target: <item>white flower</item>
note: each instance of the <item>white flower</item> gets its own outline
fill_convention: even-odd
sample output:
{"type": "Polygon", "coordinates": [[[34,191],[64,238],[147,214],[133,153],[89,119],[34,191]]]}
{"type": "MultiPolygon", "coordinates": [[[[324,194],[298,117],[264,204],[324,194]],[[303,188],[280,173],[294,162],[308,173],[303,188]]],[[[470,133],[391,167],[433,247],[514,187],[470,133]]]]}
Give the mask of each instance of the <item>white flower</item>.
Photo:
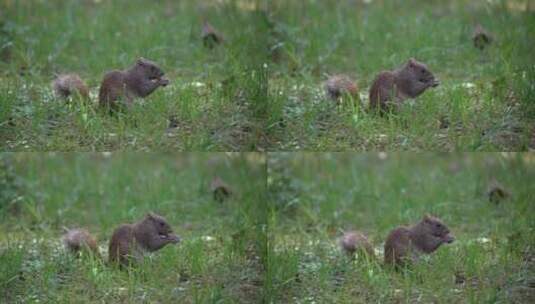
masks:
{"type": "Polygon", "coordinates": [[[463,87],[469,89],[471,89],[475,87],[475,84],[474,84],[470,82],[465,82],[460,85],[463,87]]]}

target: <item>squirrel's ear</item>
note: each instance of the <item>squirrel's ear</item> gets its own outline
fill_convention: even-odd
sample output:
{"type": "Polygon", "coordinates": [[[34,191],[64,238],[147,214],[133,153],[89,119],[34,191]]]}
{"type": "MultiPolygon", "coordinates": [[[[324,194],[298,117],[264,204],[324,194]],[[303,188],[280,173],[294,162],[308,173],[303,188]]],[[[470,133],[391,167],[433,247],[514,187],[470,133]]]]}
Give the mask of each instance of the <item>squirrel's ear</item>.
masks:
{"type": "Polygon", "coordinates": [[[430,221],[431,220],[431,216],[429,214],[425,214],[423,218],[424,221],[430,221]]]}
{"type": "Polygon", "coordinates": [[[416,64],[416,60],[415,59],[411,57],[408,61],[409,66],[411,66],[411,67],[415,65],[416,64]]]}
{"type": "Polygon", "coordinates": [[[146,217],[150,219],[154,219],[154,213],[150,211],[146,214],[146,217]]]}
{"type": "Polygon", "coordinates": [[[138,58],[136,63],[139,65],[143,65],[145,63],[145,59],[142,57],[140,57],[138,58]]]}

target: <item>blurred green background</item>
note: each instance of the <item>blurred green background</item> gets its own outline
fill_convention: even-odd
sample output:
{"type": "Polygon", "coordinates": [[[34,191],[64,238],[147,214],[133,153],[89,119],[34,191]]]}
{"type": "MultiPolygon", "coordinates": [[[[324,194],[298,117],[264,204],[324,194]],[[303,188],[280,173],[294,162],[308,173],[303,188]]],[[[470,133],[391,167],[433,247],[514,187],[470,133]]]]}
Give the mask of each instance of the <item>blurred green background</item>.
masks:
{"type": "Polygon", "coordinates": [[[70,302],[74,298],[78,302],[176,302],[187,303],[212,301],[224,303],[246,302],[262,298],[262,265],[266,256],[265,227],[266,215],[265,194],[265,156],[261,154],[219,153],[84,153],[73,154],[51,153],[9,153],[0,155],[0,297],[8,302],[70,302]],[[63,227],[85,227],[97,237],[105,259],[108,243],[114,228],[121,224],[139,221],[149,210],[163,215],[183,241],[177,246],[168,246],[148,258],[144,264],[130,272],[115,270],[101,261],[88,259],[73,259],[65,253],[60,242],[63,227]],[[230,199],[221,203],[214,201],[209,182],[218,175],[235,193],[230,199]]]}
{"type": "Polygon", "coordinates": [[[423,0],[325,0],[295,1],[273,0],[270,5],[270,28],[269,32],[270,62],[269,97],[271,108],[267,132],[271,151],[374,151],[378,150],[459,151],[522,151],[535,148],[533,123],[535,115],[535,86],[535,58],[532,51],[535,46],[535,3],[530,0],[500,0],[496,1],[474,0],[435,1],[423,0]],[[411,56],[424,63],[442,83],[437,87],[427,91],[392,115],[381,117],[367,111],[368,90],[376,76],[382,71],[400,68],[411,56]],[[360,96],[355,99],[346,98],[334,103],[325,97],[323,85],[328,75],[346,74],[358,84],[360,96]],[[482,51],[474,47],[472,39],[473,29],[480,23],[493,37],[493,43],[482,51]]]}
{"type": "Polygon", "coordinates": [[[264,117],[267,110],[265,71],[263,67],[267,52],[265,13],[261,12],[265,1],[226,1],[118,0],[19,1],[1,0],[0,6],[0,148],[11,151],[106,151],[115,150],[252,151],[265,146],[263,138],[258,135],[264,127],[264,117]],[[127,114],[110,117],[96,110],[98,90],[105,72],[129,68],[140,57],[151,59],[161,67],[171,82],[169,86],[157,90],[143,101],[138,102],[127,114]],[[50,85],[55,73],[77,73],[87,82],[91,92],[91,104],[82,104],[76,100],[66,103],[54,98],[50,85]],[[224,36],[225,42],[214,49],[204,48],[201,36],[203,20],[207,20],[224,36]],[[171,116],[175,121],[173,130],[167,133],[171,116]]]}
{"type": "Polygon", "coordinates": [[[534,191],[535,173],[535,155],[530,153],[271,153],[268,160],[268,189],[270,205],[269,236],[271,242],[269,268],[270,295],[277,301],[291,302],[297,299],[320,303],[413,302],[459,303],[500,302],[528,303],[534,299],[533,282],[535,271],[534,247],[535,211],[534,191]],[[383,244],[389,231],[399,226],[415,224],[427,213],[435,215],[442,219],[456,237],[456,242],[441,248],[434,254],[404,273],[392,271],[382,265],[383,244]],[[378,260],[350,262],[339,250],[337,240],[343,231],[360,230],[368,235],[377,251],[378,260]],[[489,202],[487,191],[495,181],[510,193],[510,197],[496,204],[489,202]]]}

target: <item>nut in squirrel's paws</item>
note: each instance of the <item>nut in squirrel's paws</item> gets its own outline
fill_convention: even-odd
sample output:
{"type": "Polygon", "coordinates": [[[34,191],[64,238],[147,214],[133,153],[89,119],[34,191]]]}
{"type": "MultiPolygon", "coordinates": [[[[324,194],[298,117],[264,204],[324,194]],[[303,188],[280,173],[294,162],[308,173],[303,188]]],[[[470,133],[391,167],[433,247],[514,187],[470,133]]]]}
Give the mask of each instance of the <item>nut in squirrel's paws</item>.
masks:
{"type": "Polygon", "coordinates": [[[179,243],[181,241],[179,236],[172,234],[159,234],[160,238],[165,239],[167,239],[175,243],[179,243]]]}
{"type": "Polygon", "coordinates": [[[160,86],[164,86],[164,87],[168,85],[169,84],[169,80],[167,78],[161,77],[152,77],[154,78],[150,78],[150,81],[154,83],[158,83],[160,86]]]}
{"type": "Polygon", "coordinates": [[[431,85],[432,87],[436,87],[439,86],[440,82],[438,79],[433,79],[431,85]]]}

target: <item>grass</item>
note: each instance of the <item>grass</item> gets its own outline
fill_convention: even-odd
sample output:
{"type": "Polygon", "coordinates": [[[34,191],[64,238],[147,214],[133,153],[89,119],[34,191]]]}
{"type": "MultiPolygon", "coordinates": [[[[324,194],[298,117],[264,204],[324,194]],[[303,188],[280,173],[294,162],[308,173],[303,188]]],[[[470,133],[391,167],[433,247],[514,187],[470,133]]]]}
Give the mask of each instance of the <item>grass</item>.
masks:
{"type": "Polygon", "coordinates": [[[271,56],[274,62],[270,66],[269,93],[272,104],[267,131],[270,151],[424,150],[429,151],[514,151],[534,149],[533,137],[535,60],[531,52],[534,46],[535,18],[533,4],[528,1],[333,1],[274,1],[271,7],[272,27],[270,33],[271,56]],[[382,117],[368,111],[367,104],[369,86],[380,71],[394,69],[405,63],[411,56],[425,63],[441,82],[440,87],[428,91],[403,107],[400,112],[382,117]],[[330,102],[325,96],[322,85],[328,74],[349,74],[360,86],[361,100],[353,100],[347,97],[338,102],[330,102]],[[488,49],[481,51],[472,46],[471,33],[476,23],[480,23],[494,35],[495,41],[488,49]]]}
{"type": "Polygon", "coordinates": [[[474,154],[340,153],[271,153],[268,160],[268,185],[270,201],[269,232],[270,250],[266,283],[271,301],[275,303],[490,303],[531,303],[535,298],[533,279],[535,274],[534,245],[535,215],[532,184],[535,177],[535,163],[532,155],[482,153],[474,154]],[[382,247],[388,232],[397,226],[415,224],[427,212],[442,218],[456,237],[456,242],[441,247],[435,254],[428,256],[420,263],[399,272],[383,266],[382,247]],[[377,260],[361,258],[351,261],[339,251],[337,240],[342,231],[358,229],[369,236],[377,251],[377,260]],[[511,193],[511,198],[497,205],[490,203],[486,195],[487,186],[494,177],[511,193]]]}
{"type": "Polygon", "coordinates": [[[18,153],[1,155],[1,164],[0,247],[0,298],[7,303],[72,303],[73,299],[78,303],[110,302],[129,303],[148,302],[175,303],[248,303],[261,301],[263,294],[263,261],[265,257],[265,209],[258,202],[265,200],[265,157],[260,154],[222,154],[217,153],[197,154],[135,154],[36,154],[18,153]],[[138,221],[148,210],[164,215],[183,242],[176,246],[168,246],[149,256],[138,266],[124,272],[106,265],[108,241],[114,228],[122,223],[138,221]],[[84,256],[78,260],[66,253],[60,240],[63,227],[85,227],[97,237],[105,260],[84,256]],[[208,187],[213,175],[220,175],[233,189],[236,195],[222,204],[214,201],[208,187]]]}
{"type": "Polygon", "coordinates": [[[229,151],[260,150],[264,144],[260,135],[263,128],[262,114],[266,107],[263,77],[265,70],[259,57],[263,55],[263,23],[258,21],[260,14],[256,9],[257,4],[240,1],[227,1],[223,3],[188,1],[162,1],[149,4],[145,1],[16,1],[6,0],[0,2],[0,51],[0,117],[2,149],[12,151],[172,150],[203,151],[229,151]],[[139,100],[129,113],[113,117],[96,110],[98,88],[104,73],[110,70],[128,68],[139,57],[149,58],[158,63],[171,80],[170,86],[158,90],[143,101],[139,100]],[[55,73],[78,72],[91,88],[92,104],[86,105],[75,99],[68,103],[56,99],[51,92],[50,84],[55,73]],[[200,35],[204,17],[225,35],[226,43],[212,50],[203,47],[200,35]],[[170,116],[177,118],[178,127],[168,130],[170,116]]]}

